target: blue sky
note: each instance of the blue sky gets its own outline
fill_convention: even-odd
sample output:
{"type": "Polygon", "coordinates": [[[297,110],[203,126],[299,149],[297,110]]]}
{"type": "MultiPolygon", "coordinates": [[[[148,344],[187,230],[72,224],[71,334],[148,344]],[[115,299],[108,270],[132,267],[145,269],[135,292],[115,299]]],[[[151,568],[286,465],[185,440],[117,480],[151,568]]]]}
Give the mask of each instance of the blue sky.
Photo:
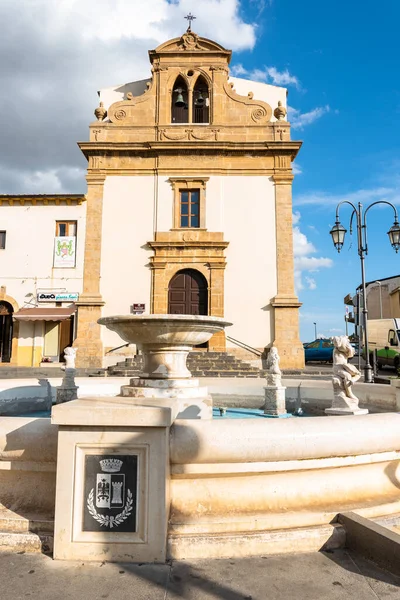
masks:
{"type": "MultiPolygon", "coordinates": [[[[300,232],[308,239],[301,238],[304,246],[307,242],[313,245],[315,252],[306,253],[306,262],[300,256],[297,261],[306,264],[309,257],[331,259],[332,267],[321,266],[316,272],[302,271],[298,293],[303,305],[301,312],[301,334],[303,341],[314,339],[314,321],[319,333],[329,336],[344,332],[343,296],[354,291],[361,279],[356,236],[348,235],[342,252],[338,256],[328,232],[335,221],[335,205],[344,198],[365,205],[383,199],[399,204],[400,163],[399,144],[400,125],[399,40],[400,3],[394,0],[385,3],[385,10],[379,14],[376,3],[371,1],[351,3],[340,0],[333,2],[274,0],[270,2],[243,3],[243,10],[255,15],[258,8],[264,8],[258,18],[257,42],[253,50],[235,55],[233,65],[239,63],[249,72],[274,66],[280,73],[288,72],[289,105],[302,113],[311,113],[309,124],[292,128],[292,138],[302,140],[303,144],[296,162],[302,173],[294,177],[293,202],[300,232]]],[[[389,207],[376,206],[368,213],[368,233],[369,251],[366,261],[366,279],[371,281],[400,273],[400,257],[391,247],[386,234],[393,222],[393,210],[389,207]]],[[[342,223],[348,229],[350,207],[343,206],[340,213],[342,223]]]]}
{"type": "MultiPolygon", "coordinates": [[[[344,331],[343,296],[353,292],[360,282],[360,267],[354,238],[351,247],[349,236],[340,255],[334,250],[329,234],[337,202],[347,199],[366,204],[383,198],[400,205],[399,146],[400,89],[398,68],[400,7],[398,0],[387,0],[381,8],[370,0],[353,3],[343,0],[333,2],[281,0],[152,0],[29,0],[18,0],[19,10],[15,11],[15,0],[0,0],[0,102],[3,114],[0,148],[0,193],[85,193],[85,160],[76,146],[77,140],[86,140],[99,89],[149,76],[148,50],[184,31],[186,23],[182,17],[190,11],[197,15],[193,30],[233,50],[232,69],[237,75],[288,87],[292,138],[304,141],[295,165],[297,174],[294,183],[295,237],[298,293],[303,305],[301,312],[301,335],[303,342],[314,338],[314,321],[319,333],[329,336],[344,331]]],[[[399,274],[399,258],[390,247],[386,233],[394,221],[391,209],[377,207],[369,213],[369,254],[366,261],[367,281],[399,274]]],[[[350,211],[345,208],[340,215],[347,228],[350,211]]]]}

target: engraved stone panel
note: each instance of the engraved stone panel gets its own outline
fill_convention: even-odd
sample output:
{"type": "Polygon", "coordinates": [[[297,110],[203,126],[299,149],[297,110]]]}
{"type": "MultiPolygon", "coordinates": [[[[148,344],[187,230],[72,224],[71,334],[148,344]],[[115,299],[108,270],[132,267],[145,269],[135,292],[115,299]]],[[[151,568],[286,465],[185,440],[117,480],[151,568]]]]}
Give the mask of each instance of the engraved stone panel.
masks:
{"type": "Polygon", "coordinates": [[[82,531],[137,532],[137,518],[138,456],[134,455],[85,455],[83,518],[82,531]]]}

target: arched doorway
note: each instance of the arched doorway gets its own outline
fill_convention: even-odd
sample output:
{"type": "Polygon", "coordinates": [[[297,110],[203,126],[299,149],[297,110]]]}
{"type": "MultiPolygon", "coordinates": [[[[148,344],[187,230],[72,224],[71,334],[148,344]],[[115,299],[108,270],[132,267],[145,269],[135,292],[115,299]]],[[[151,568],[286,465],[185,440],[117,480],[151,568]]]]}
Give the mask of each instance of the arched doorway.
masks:
{"type": "Polygon", "coordinates": [[[168,295],[168,314],[174,314],[203,315],[208,315],[208,286],[205,277],[198,271],[191,269],[184,269],[175,274],[172,278],[169,284],[168,295]]]}
{"type": "Polygon", "coordinates": [[[13,323],[12,314],[13,316],[13,308],[11,304],[5,301],[0,301],[0,362],[8,363],[11,359],[12,347],[13,323]]]}

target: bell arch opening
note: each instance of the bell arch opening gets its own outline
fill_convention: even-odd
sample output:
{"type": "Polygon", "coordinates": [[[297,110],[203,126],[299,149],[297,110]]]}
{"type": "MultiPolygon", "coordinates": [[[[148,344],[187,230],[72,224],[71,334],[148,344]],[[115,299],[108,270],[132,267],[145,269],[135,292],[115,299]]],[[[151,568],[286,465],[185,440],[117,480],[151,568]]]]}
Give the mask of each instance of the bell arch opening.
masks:
{"type": "Polygon", "coordinates": [[[193,123],[209,123],[210,99],[209,90],[208,85],[204,77],[201,74],[197,79],[193,91],[193,96],[192,100],[193,104],[193,123]]]}
{"type": "Polygon", "coordinates": [[[175,81],[173,88],[171,100],[171,123],[189,123],[188,108],[188,90],[186,82],[180,74],[175,81]]]}

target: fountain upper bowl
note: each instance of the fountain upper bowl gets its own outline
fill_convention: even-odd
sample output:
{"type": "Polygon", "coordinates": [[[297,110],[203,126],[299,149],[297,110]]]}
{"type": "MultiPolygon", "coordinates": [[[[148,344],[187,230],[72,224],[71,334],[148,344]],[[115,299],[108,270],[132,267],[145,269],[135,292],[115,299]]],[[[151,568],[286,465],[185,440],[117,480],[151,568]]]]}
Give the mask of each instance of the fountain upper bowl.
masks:
{"type": "Polygon", "coordinates": [[[129,343],[141,345],[161,344],[194,346],[207,342],[214,334],[224,330],[224,328],[233,324],[219,317],[196,315],[184,315],[153,314],[149,315],[121,315],[99,318],[98,323],[119,334],[122,339],[129,343]]]}

